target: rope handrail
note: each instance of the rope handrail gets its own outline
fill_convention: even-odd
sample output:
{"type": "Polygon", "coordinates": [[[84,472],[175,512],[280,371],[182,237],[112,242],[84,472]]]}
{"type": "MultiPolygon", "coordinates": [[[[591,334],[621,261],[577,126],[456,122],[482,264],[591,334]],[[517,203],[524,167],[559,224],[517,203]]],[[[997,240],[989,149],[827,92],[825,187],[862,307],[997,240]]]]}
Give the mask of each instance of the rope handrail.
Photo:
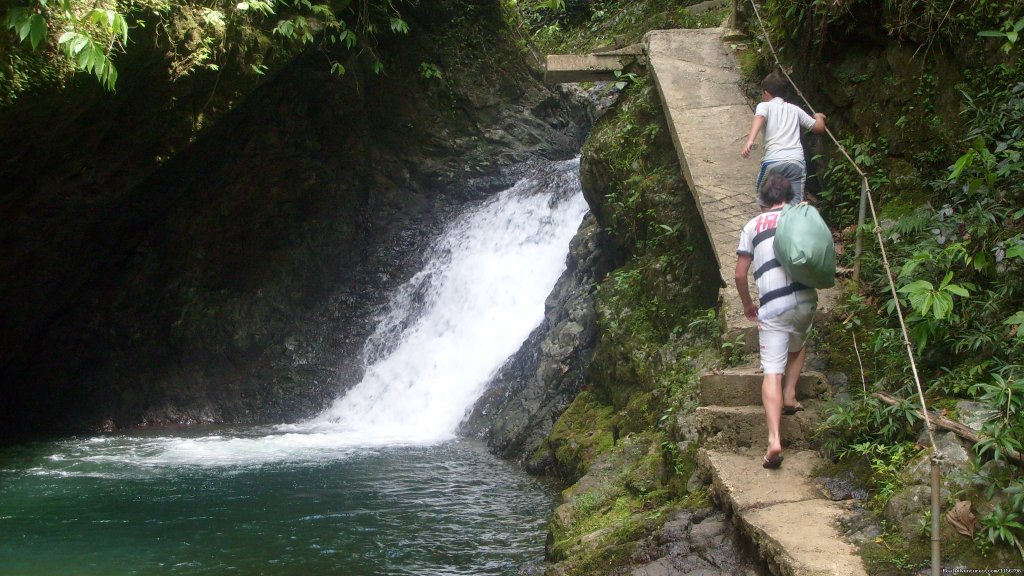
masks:
{"type": "MultiPolygon", "coordinates": [[[[844,147],[826,126],[826,132],[838,149],[852,166],[862,180],[862,191],[861,206],[862,218],[865,198],[870,209],[872,218],[875,223],[873,230],[879,245],[888,282],[892,293],[904,343],[915,383],[933,454],[939,454],[933,432],[934,425],[929,416],[929,412],[925,399],[904,317],[887,254],[881,228],[878,224],[879,220],[876,212],[868,178],[844,147]]],[[[766,27],[754,0],[749,0],[770,51],[779,69],[813,115],[815,110],[783,66],[771,41],[766,27]]],[[[858,247],[857,254],[859,266],[859,238],[860,230],[858,229],[858,247]]]]}

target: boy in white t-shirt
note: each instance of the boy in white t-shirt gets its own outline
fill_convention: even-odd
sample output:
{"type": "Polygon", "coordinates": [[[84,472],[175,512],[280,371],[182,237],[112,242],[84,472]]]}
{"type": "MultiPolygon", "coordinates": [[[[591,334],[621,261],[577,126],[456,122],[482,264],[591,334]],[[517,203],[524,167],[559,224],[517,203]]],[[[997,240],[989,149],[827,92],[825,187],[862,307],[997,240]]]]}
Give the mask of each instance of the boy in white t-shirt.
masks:
{"type": "Polygon", "coordinates": [[[746,319],[757,322],[761,364],[763,369],[762,398],[768,432],[768,447],[762,462],[764,468],[777,468],[783,462],[781,437],[781,415],[794,415],[804,408],[796,399],[796,387],[806,356],[806,340],[817,305],[817,294],[814,289],[793,280],[775,259],[774,240],[776,228],[784,205],[792,199],[792,184],[783,176],[774,173],[766,176],[759,192],[760,214],[749,221],[741,230],[737,253],[735,281],[746,319]],[[760,306],[754,305],[748,285],[748,275],[753,272],[758,292],[760,306]]]}
{"type": "Polygon", "coordinates": [[[741,153],[744,158],[749,157],[757,135],[763,127],[765,132],[765,150],[755,188],[756,195],[766,173],[777,173],[786,177],[791,183],[794,194],[793,205],[802,202],[806,170],[804,154],[800,139],[801,132],[808,129],[816,134],[824,133],[826,116],[819,112],[812,117],[800,108],[783,100],[789,91],[787,81],[781,74],[774,72],[764,78],[761,84],[763,101],[757,105],[749,134],[741,153]]]}

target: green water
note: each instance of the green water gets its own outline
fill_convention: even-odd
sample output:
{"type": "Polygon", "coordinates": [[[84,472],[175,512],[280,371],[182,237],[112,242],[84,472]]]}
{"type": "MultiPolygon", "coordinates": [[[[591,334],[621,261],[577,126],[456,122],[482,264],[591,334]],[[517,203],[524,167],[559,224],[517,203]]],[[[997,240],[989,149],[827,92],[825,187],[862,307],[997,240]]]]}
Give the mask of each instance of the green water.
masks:
{"type": "Polygon", "coordinates": [[[546,525],[554,497],[553,491],[508,463],[496,459],[476,444],[456,441],[430,447],[391,447],[287,452],[281,445],[302,443],[297,439],[278,435],[274,456],[267,457],[258,433],[238,444],[237,437],[219,434],[212,448],[200,438],[129,436],[72,439],[0,450],[0,575],[129,574],[478,575],[515,574],[524,566],[541,562],[546,525]]]}

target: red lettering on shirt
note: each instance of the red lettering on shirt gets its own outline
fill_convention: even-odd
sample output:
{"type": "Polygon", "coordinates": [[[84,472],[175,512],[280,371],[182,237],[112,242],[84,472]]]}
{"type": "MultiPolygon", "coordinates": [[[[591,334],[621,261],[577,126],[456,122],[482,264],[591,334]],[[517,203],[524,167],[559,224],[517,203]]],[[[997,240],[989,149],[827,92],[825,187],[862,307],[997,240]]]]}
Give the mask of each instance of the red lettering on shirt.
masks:
{"type": "Polygon", "coordinates": [[[755,227],[755,235],[764,231],[773,229],[777,227],[779,212],[773,212],[759,215],[755,227]]]}

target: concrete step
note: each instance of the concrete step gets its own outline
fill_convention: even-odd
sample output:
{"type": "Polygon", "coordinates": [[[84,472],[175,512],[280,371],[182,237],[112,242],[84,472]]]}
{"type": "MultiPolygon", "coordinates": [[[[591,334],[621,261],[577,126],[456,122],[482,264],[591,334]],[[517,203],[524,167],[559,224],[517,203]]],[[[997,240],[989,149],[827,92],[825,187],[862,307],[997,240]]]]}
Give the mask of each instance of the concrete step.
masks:
{"type": "MultiPolygon", "coordinates": [[[[759,406],[715,406],[698,407],[696,411],[696,426],[701,445],[707,449],[761,447],[767,444],[767,431],[763,408],[759,406]]],[[[815,407],[817,401],[809,401],[804,403],[806,410],[795,415],[782,417],[781,431],[783,447],[807,448],[811,446],[813,433],[820,420],[815,407]]]]}
{"type": "Polygon", "coordinates": [[[813,450],[784,450],[784,463],[777,469],[770,470],[762,468],[763,447],[752,448],[731,450],[711,450],[702,448],[698,453],[698,467],[702,476],[711,486],[716,499],[726,512],[733,513],[756,507],[821,498],[825,495],[815,486],[808,483],[808,478],[812,476],[815,468],[824,462],[813,450]]]}
{"type": "Polygon", "coordinates": [[[725,510],[732,514],[734,523],[768,566],[772,574],[792,576],[865,576],[866,571],[854,547],[844,540],[836,527],[836,519],[849,512],[847,504],[827,500],[809,481],[821,460],[814,451],[786,450],[782,467],[768,471],[760,465],[763,449],[728,451],[701,449],[698,453],[699,471],[710,484],[715,498],[725,510]]]}
{"type": "MultiPolygon", "coordinates": [[[[764,374],[748,368],[743,369],[731,369],[702,375],[700,381],[700,404],[706,406],[711,405],[728,406],[761,405],[761,385],[764,374]]],[[[810,371],[802,374],[797,385],[797,398],[801,400],[813,398],[827,398],[830,394],[830,388],[824,374],[810,371]]]]}

